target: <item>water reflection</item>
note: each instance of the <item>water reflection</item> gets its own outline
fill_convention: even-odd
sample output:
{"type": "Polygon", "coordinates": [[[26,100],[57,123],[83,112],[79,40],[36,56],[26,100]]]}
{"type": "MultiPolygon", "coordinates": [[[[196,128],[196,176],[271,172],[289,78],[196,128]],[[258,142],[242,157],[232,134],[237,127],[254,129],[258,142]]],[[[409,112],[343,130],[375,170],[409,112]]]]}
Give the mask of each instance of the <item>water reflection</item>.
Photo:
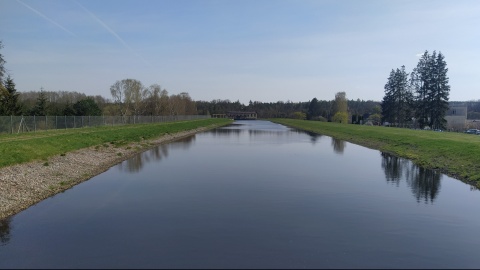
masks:
{"type": "Polygon", "coordinates": [[[346,146],[346,142],[342,140],[337,139],[332,137],[332,141],[331,143],[333,147],[335,153],[339,154],[343,154],[344,150],[346,146]]]}
{"type": "Polygon", "coordinates": [[[413,194],[418,203],[423,200],[426,203],[433,203],[440,191],[442,174],[434,170],[427,169],[417,166],[407,159],[397,157],[387,153],[381,152],[382,159],[382,163],[381,165],[384,171],[387,182],[394,184],[398,187],[402,179],[405,179],[413,194]]]}
{"type": "Polygon", "coordinates": [[[292,127],[289,131],[289,133],[304,134],[308,135],[310,138],[310,142],[313,144],[311,145],[315,145],[318,141],[323,135],[321,134],[316,133],[304,130],[293,128],[292,127]]]}
{"type": "Polygon", "coordinates": [[[10,218],[5,218],[7,219],[0,220],[0,245],[7,245],[10,240],[10,218]]]}
{"type": "Polygon", "coordinates": [[[163,144],[155,147],[128,159],[117,166],[121,171],[125,171],[131,173],[138,173],[143,167],[147,163],[162,160],[160,159],[168,157],[169,149],[188,149],[192,145],[195,140],[195,135],[194,135],[179,139],[171,143],[167,144],[163,144]]]}
{"type": "Polygon", "coordinates": [[[292,128],[291,131],[292,132],[301,134],[305,134],[309,136],[311,141],[312,145],[315,145],[317,142],[323,135],[308,131],[297,129],[292,128]]]}
{"type": "Polygon", "coordinates": [[[383,168],[385,175],[386,181],[390,183],[394,184],[398,187],[400,183],[400,181],[402,177],[403,168],[407,168],[406,164],[407,160],[399,158],[396,156],[392,155],[382,152],[381,154],[382,158],[382,162],[381,167],[383,168]]]}
{"type": "Polygon", "coordinates": [[[440,190],[440,185],[441,173],[431,170],[416,166],[412,164],[412,170],[410,170],[410,177],[407,177],[407,181],[412,191],[418,202],[419,202],[423,199],[427,204],[429,200],[432,204],[440,190]]]}
{"type": "Polygon", "coordinates": [[[246,124],[200,134],[151,149],[127,165],[126,161],[122,163],[124,172],[110,170],[90,180],[36,205],[0,224],[0,238],[4,244],[0,246],[0,269],[17,268],[163,268],[171,269],[264,268],[270,269],[289,268],[402,268],[473,268],[480,265],[480,257],[476,254],[480,241],[473,236],[480,226],[480,195],[464,189],[464,184],[444,176],[440,201],[440,177],[437,173],[416,167],[409,161],[370,149],[305,132],[297,133],[288,128],[259,121],[252,121],[246,124]],[[261,133],[249,133],[256,122],[261,133]],[[215,136],[229,132],[232,138],[215,136]],[[139,173],[129,174],[127,170],[140,171],[139,173]]]}
{"type": "Polygon", "coordinates": [[[241,129],[225,128],[217,128],[219,129],[215,129],[208,131],[208,133],[213,135],[214,136],[224,136],[226,137],[232,135],[239,135],[243,132],[246,131],[241,129]]]}
{"type": "Polygon", "coordinates": [[[286,135],[284,134],[286,133],[277,131],[263,130],[257,130],[249,129],[248,132],[250,136],[255,136],[272,135],[281,136],[286,135]]]}
{"type": "Polygon", "coordinates": [[[316,133],[310,132],[304,132],[310,136],[310,140],[313,146],[314,145],[315,145],[321,136],[322,138],[322,135],[316,133]]]}
{"type": "MultiPolygon", "coordinates": [[[[293,131],[297,133],[307,133],[304,131],[290,130],[291,129],[282,126],[282,128],[272,128],[267,126],[259,127],[260,123],[265,122],[265,121],[258,120],[256,121],[248,121],[245,123],[235,123],[227,126],[212,130],[208,131],[208,133],[216,137],[230,137],[234,136],[239,137],[247,133],[251,140],[252,139],[255,140],[255,137],[274,137],[278,138],[280,137],[291,136],[290,131],[293,131]]],[[[321,137],[318,134],[313,137],[316,138],[321,137]]],[[[315,139],[311,141],[317,141],[315,139]]]]}
{"type": "Polygon", "coordinates": [[[259,130],[244,128],[240,127],[243,125],[238,125],[238,124],[233,126],[229,126],[221,128],[208,131],[208,133],[209,133],[215,136],[217,135],[220,136],[227,136],[236,135],[238,136],[244,133],[248,133],[250,136],[263,135],[285,135],[284,131],[266,130],[259,130]]]}

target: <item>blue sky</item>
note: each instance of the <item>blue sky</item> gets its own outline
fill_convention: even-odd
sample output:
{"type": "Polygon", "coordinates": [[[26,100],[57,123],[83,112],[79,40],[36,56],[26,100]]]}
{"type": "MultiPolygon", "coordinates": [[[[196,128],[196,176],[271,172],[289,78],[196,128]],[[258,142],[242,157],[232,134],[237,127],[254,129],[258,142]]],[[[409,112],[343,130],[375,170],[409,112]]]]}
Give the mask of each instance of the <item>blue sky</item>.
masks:
{"type": "Polygon", "coordinates": [[[5,47],[0,51],[7,62],[5,66],[15,81],[19,91],[39,90],[74,91],[111,98],[109,88],[115,81],[128,78],[139,79],[146,87],[157,82],[171,94],[188,92],[194,100],[228,99],[245,103],[250,100],[266,102],[287,101],[307,101],[312,99],[333,100],[336,92],[345,91],[348,99],[381,100],[384,94],[384,86],[391,69],[404,65],[409,72],[417,65],[419,53],[440,51],[445,55],[451,87],[450,100],[459,101],[480,99],[480,1],[385,1],[352,0],[320,1],[223,0],[219,1],[189,0],[160,1],[52,0],[0,0],[0,39],[5,47]]]}

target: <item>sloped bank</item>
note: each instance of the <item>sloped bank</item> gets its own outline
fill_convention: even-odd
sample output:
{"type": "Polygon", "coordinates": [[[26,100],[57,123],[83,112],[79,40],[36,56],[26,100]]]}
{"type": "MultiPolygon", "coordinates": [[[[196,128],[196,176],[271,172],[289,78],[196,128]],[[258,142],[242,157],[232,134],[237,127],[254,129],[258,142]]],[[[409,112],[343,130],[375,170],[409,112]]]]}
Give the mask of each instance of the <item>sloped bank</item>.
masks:
{"type": "Polygon", "coordinates": [[[269,119],[273,122],[304,130],[337,138],[370,148],[393,154],[394,155],[412,160],[416,164],[425,168],[436,170],[462,181],[475,187],[480,189],[480,136],[468,135],[468,134],[449,132],[439,132],[401,128],[358,125],[349,125],[314,121],[287,119],[269,119]]]}
{"type": "Polygon", "coordinates": [[[4,219],[17,213],[47,198],[64,191],[101,173],[113,166],[139,153],[158,145],[166,143],[227,124],[227,123],[216,124],[171,134],[167,134],[155,139],[144,140],[139,142],[133,142],[119,146],[111,143],[107,143],[86,148],[51,157],[46,161],[36,161],[8,166],[0,169],[0,219],[4,219]]]}

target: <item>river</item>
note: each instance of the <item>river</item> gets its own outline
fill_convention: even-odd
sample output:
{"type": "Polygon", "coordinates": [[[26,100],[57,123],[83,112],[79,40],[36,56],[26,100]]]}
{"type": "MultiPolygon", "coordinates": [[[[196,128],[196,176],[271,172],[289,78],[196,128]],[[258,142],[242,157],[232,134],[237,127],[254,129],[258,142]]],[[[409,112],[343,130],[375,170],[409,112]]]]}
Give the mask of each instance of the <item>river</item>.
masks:
{"type": "Polygon", "coordinates": [[[236,121],[231,125],[200,133],[169,144],[156,147],[121,163],[105,172],[64,192],[43,201],[0,223],[0,268],[479,268],[480,192],[465,183],[437,172],[418,167],[407,160],[326,136],[312,134],[269,122],[258,121],[236,121]]]}

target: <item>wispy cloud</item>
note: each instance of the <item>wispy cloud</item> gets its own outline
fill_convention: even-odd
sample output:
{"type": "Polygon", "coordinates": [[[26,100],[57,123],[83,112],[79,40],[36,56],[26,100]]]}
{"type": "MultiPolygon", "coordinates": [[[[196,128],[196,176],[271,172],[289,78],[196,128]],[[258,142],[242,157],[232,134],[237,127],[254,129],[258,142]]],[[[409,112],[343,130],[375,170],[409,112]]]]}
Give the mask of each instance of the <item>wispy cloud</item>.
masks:
{"type": "Polygon", "coordinates": [[[141,61],[147,65],[151,64],[147,61],[139,54],[132,49],[118,34],[105,23],[101,20],[94,14],[86,8],[76,1],[72,1],[74,2],[92,17],[97,22],[105,29],[111,34],[126,48],[132,53],[138,57],[141,61]]]}
{"type": "Polygon", "coordinates": [[[15,0],[35,13],[53,24],[69,34],[73,36],[77,36],[76,35],[67,29],[51,19],[46,16],[42,13],[35,9],[23,2],[19,0],[15,0]]]}

